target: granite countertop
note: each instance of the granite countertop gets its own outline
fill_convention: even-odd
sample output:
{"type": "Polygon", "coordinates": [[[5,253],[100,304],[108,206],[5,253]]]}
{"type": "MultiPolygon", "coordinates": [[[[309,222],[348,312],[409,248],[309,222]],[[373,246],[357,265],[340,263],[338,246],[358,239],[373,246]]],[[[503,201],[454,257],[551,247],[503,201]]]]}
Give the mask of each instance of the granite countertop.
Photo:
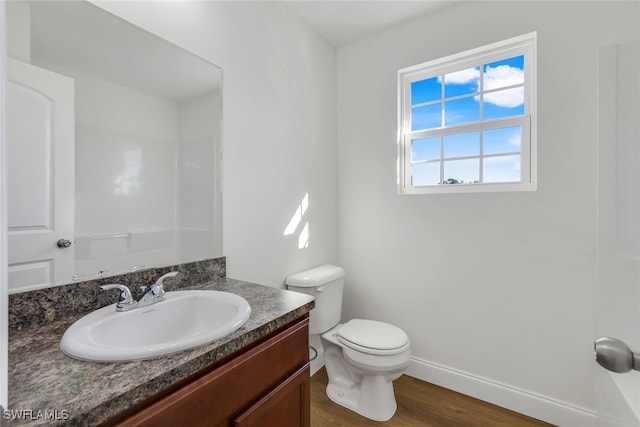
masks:
{"type": "Polygon", "coordinates": [[[15,414],[23,409],[23,420],[9,420],[8,425],[21,425],[56,424],[93,426],[110,418],[219,360],[256,341],[310,311],[314,306],[313,298],[307,295],[231,279],[222,279],[183,289],[207,289],[231,292],[245,298],[250,304],[252,311],[249,319],[243,327],[224,338],[205,345],[174,354],[141,361],[107,363],[80,361],[67,356],[58,348],[63,332],[80,316],[52,321],[43,325],[33,325],[14,334],[10,332],[9,347],[9,410],[15,414]]]}

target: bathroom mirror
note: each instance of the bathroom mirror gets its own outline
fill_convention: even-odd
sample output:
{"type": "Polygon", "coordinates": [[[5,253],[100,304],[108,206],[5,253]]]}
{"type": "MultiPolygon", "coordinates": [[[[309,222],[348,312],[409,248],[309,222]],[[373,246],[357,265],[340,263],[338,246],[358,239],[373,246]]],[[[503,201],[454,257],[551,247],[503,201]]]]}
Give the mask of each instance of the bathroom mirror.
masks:
{"type": "Polygon", "coordinates": [[[218,257],[222,255],[220,175],[221,91],[222,70],[215,65],[85,1],[7,1],[8,89],[7,93],[8,151],[9,293],[15,293],[50,286],[110,276],[136,270],[218,257]]]}

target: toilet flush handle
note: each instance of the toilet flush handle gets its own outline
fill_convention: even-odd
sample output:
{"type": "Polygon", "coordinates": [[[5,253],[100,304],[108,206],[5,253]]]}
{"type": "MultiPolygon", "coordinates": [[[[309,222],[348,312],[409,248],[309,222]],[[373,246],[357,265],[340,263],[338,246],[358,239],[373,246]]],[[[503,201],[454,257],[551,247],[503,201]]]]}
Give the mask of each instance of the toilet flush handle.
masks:
{"type": "Polygon", "coordinates": [[[325,289],[322,287],[322,286],[315,289],[317,293],[318,292],[321,292],[325,289]]]}

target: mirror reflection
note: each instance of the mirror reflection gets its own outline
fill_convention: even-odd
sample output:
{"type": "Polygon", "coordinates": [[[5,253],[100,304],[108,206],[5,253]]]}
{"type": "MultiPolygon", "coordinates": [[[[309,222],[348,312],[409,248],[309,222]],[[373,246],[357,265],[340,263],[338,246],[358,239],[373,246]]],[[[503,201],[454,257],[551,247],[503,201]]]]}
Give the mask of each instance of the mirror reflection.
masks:
{"type": "Polygon", "coordinates": [[[50,1],[34,2],[7,2],[7,40],[8,66],[7,99],[9,263],[9,293],[119,274],[137,269],[163,266],[221,256],[220,138],[222,69],[87,2],[50,1]]]}

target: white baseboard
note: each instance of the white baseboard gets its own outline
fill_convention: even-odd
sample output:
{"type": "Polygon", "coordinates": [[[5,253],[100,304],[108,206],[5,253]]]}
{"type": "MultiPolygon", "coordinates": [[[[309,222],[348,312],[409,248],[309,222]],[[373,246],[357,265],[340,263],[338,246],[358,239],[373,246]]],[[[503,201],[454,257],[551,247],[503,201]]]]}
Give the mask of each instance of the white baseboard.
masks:
{"type": "Polygon", "coordinates": [[[561,427],[597,427],[598,423],[597,413],[593,411],[504,384],[421,359],[412,357],[405,374],[461,393],[529,416],[561,427]]]}

